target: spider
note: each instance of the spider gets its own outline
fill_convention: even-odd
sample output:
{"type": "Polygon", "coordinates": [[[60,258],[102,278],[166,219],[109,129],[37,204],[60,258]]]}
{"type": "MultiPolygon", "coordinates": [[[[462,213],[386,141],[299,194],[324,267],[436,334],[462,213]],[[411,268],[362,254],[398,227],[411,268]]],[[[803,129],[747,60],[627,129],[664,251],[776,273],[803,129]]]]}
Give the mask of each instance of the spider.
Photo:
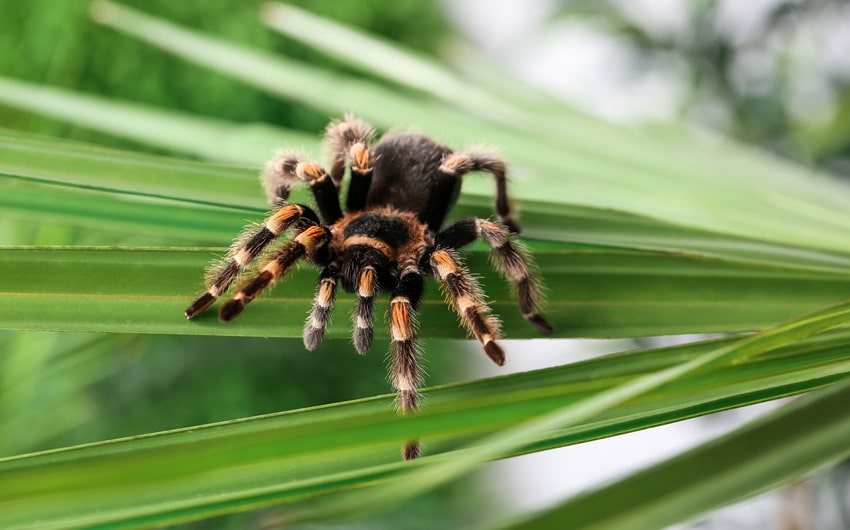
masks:
{"type": "MultiPolygon", "coordinates": [[[[390,377],[401,413],[417,411],[419,402],[417,391],[422,379],[416,335],[415,315],[422,299],[425,276],[432,273],[463,324],[480,343],[487,356],[499,366],[505,363],[505,352],[496,341],[500,338],[500,322],[490,311],[478,282],[465,266],[458,249],[480,238],[490,247],[493,265],[514,287],[521,312],[530,323],[545,334],[553,329],[540,313],[541,285],[533,273],[533,260],[513,236],[521,230],[513,218],[507,194],[505,162],[478,149],[457,153],[419,133],[389,133],[373,146],[374,127],[348,115],[343,120],[330,122],[324,137],[334,156],[329,174],[316,163],[294,152],[280,151],[266,166],[261,176],[269,199],[275,206],[261,226],[251,226],[237,239],[224,259],[207,269],[206,290],[189,305],[184,314],[190,319],[207,310],[275,239],[291,229],[291,239],[268,253],[254,276],[243,282],[231,299],[220,306],[219,319],[224,322],[232,320],[264,289],[281,278],[302,258],[321,268],[315,298],[302,335],[306,349],[313,350],[320,344],[330,317],[338,287],[357,296],[352,343],[361,355],[369,351],[373,338],[374,298],[379,291],[391,295],[388,318],[391,341],[390,377]],[[443,228],[445,217],[457,201],[463,176],[470,171],[486,171],[495,178],[497,191],[495,207],[499,222],[478,218],[465,218],[443,228]],[[292,185],[303,182],[310,186],[319,214],[306,205],[286,202],[292,185]],[[351,173],[344,213],[338,195],[347,164],[351,173]]],[[[419,441],[407,441],[401,451],[405,460],[419,457],[419,441]]]]}

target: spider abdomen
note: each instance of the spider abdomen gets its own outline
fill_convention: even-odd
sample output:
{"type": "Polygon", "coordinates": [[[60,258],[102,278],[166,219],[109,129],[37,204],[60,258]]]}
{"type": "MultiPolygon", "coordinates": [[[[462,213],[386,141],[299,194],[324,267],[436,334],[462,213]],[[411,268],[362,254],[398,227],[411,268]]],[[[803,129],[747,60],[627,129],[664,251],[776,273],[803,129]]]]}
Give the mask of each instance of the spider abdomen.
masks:
{"type": "MultiPolygon", "coordinates": [[[[366,199],[367,208],[388,206],[398,210],[415,213],[420,222],[432,225],[431,230],[437,230],[440,226],[434,226],[435,221],[440,225],[443,219],[432,219],[429,213],[441,180],[445,175],[439,170],[444,161],[453,151],[423,135],[415,133],[403,133],[386,136],[374,147],[372,184],[366,199]]],[[[447,181],[448,193],[439,189],[440,196],[447,196],[443,200],[446,211],[456,202],[460,189],[460,180],[452,178],[447,181]]]]}

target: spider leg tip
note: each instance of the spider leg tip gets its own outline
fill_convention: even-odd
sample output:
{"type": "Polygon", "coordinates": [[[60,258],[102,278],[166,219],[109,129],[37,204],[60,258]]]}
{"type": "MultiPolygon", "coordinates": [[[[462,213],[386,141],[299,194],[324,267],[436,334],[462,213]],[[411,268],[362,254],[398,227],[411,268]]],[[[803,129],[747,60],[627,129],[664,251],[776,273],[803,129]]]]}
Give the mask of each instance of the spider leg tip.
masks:
{"type": "Polygon", "coordinates": [[[421,456],[420,445],[418,442],[407,442],[403,445],[402,456],[405,461],[417,459],[421,456]]]}
{"type": "Polygon", "coordinates": [[[215,302],[216,298],[210,292],[206,292],[191,303],[186,309],[184,313],[187,319],[191,319],[197,316],[204,311],[215,302]]]}
{"type": "Polygon", "coordinates": [[[506,359],[504,351],[496,342],[491,341],[484,344],[483,348],[488,357],[499,366],[504,366],[506,362],[506,359]]]}
{"type": "Polygon", "coordinates": [[[322,341],[324,332],[324,330],[310,327],[309,329],[305,329],[303,336],[303,342],[306,349],[310,351],[314,351],[319,345],[322,341]]]}
{"type": "Polygon", "coordinates": [[[356,327],[354,335],[354,344],[357,352],[362,355],[367,353],[371,347],[373,339],[373,330],[370,328],[366,328],[356,327]]]}
{"type": "Polygon", "coordinates": [[[221,306],[219,313],[219,320],[222,322],[229,322],[237,316],[244,310],[245,306],[244,301],[237,299],[230,299],[221,306]]]}
{"type": "Polygon", "coordinates": [[[554,330],[553,326],[539,314],[534,314],[526,316],[526,318],[536,329],[545,334],[551,334],[554,330]]]}

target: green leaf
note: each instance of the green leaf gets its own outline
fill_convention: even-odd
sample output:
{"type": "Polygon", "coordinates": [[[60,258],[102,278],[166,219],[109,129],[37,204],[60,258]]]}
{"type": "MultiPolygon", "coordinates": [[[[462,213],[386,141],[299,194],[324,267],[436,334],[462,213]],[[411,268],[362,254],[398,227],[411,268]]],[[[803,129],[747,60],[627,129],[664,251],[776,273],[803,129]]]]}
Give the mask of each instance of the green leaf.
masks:
{"type": "Polygon", "coordinates": [[[204,205],[213,205],[224,208],[252,207],[256,213],[263,203],[263,195],[257,192],[257,170],[200,163],[102,148],[85,144],[65,142],[6,131],[0,131],[0,174],[7,178],[96,190],[126,193],[151,198],[177,199],[204,205]]]}
{"type": "MultiPolygon", "coordinates": [[[[440,485],[457,479],[486,461],[508,455],[527,445],[529,441],[548,437],[551,431],[576,425],[596,417],[610,409],[696,372],[705,371],[708,367],[735,364],[749,357],[767,352],[776,348],[838,326],[850,321],[850,303],[845,303],[794,320],[776,327],[746,337],[734,343],[716,347],[694,358],[671,367],[638,377],[520,424],[492,435],[454,453],[439,455],[431,463],[412,470],[401,477],[407,487],[399,488],[394,484],[380,484],[369,490],[356,492],[335,501],[329,506],[320,505],[315,511],[320,517],[356,515],[386,506],[388,498],[400,502],[411,499],[440,485]]],[[[845,445],[832,443],[829,459],[834,459],[849,452],[845,445]]],[[[833,421],[831,432],[845,432],[848,428],[846,422],[838,427],[833,421]]],[[[815,460],[820,464],[828,460],[822,451],[815,460]]],[[[751,474],[749,478],[759,485],[759,474],[751,474]]],[[[692,475],[680,476],[680,481],[692,481],[692,475]]],[[[580,528],[585,526],[571,518],[570,522],[580,528]]],[[[601,511],[608,516],[612,511],[607,507],[601,511]]],[[[634,490],[632,486],[626,488],[626,496],[634,490]]],[[[655,528],[638,524],[635,528],[655,528]]],[[[314,513],[309,512],[304,517],[313,517],[314,513]]],[[[532,522],[529,527],[538,528],[532,522]]]]}
{"type": "MultiPolygon", "coordinates": [[[[199,32],[188,30],[122,5],[104,1],[92,2],[92,16],[95,21],[129,33],[153,45],[163,47],[179,55],[275,94],[303,101],[309,105],[341,115],[359,107],[366,101],[371,108],[383,108],[383,117],[377,123],[381,125],[404,123],[432,123],[435,118],[431,113],[436,110],[417,104],[417,100],[393,90],[307,65],[260,50],[254,50],[204,35],[199,32]]],[[[451,113],[444,109],[436,111],[438,115],[449,117],[451,113]]]]}
{"type": "Polygon", "coordinates": [[[850,457],[850,417],[846,413],[846,404],[850,396],[850,382],[846,380],[842,383],[804,397],[728,434],[599,489],[581,494],[543,512],[499,528],[510,529],[562,529],[565,521],[576,527],[598,530],[629,528],[662,528],[674,523],[692,518],[704,512],[749,496],[766,489],[789,483],[814,470],[850,457]]]}
{"type": "MultiPolygon", "coordinates": [[[[614,337],[704,332],[743,331],[767,326],[817,307],[850,298],[850,274],[790,267],[752,265],[678,254],[600,249],[577,249],[551,243],[534,251],[541,273],[553,294],[545,312],[555,327],[555,336],[614,337]]],[[[299,337],[313,298],[318,271],[306,266],[298,269],[267,296],[257,301],[239,318],[225,325],[217,321],[212,311],[190,322],[181,316],[186,305],[202,288],[203,270],[209,261],[222,254],[225,249],[89,248],[0,248],[0,328],[6,329],[299,337]]],[[[491,270],[485,252],[477,251],[469,254],[470,269],[485,274],[484,283],[491,307],[503,319],[507,336],[515,338],[540,336],[523,319],[507,286],[491,270]]],[[[456,318],[432,284],[421,311],[423,337],[463,337],[456,318]]],[[[348,337],[351,331],[342,318],[329,329],[329,337],[348,337]]],[[[341,309],[354,302],[345,296],[337,304],[341,309]]]]}
{"type": "MultiPolygon", "coordinates": [[[[425,458],[415,463],[398,462],[398,444],[412,434],[422,438],[429,454],[441,453],[473,439],[586,400],[631,381],[635,381],[736,346],[734,338],[691,345],[613,355],[568,366],[428,389],[429,405],[421,414],[401,419],[393,411],[389,396],[104,442],[0,460],[0,526],[24,528],[146,526],[163,524],[284,502],[292,502],[390,480],[400,484],[407,474],[465,453],[425,458]]],[[[752,356],[733,366],[714,366],[699,374],[685,374],[667,387],[651,391],[642,398],[622,404],[570,428],[550,431],[536,439],[521,439],[514,452],[533,451],[602,437],[821,387],[848,374],[850,366],[844,354],[850,342],[850,333],[842,331],[784,346],[766,355],[752,356]]],[[[300,516],[323,517],[306,504],[300,516]]],[[[815,326],[809,321],[807,333],[815,326]]]]}
{"type": "MultiPolygon", "coordinates": [[[[435,104],[431,106],[378,84],[328,72],[258,50],[253,50],[171,24],[118,4],[100,0],[93,5],[94,19],[163,49],[277,95],[298,100],[316,108],[337,115],[353,110],[384,128],[413,123],[434,136],[456,144],[485,141],[504,150],[508,160],[531,171],[515,188],[515,196],[530,201],[549,202],[554,188],[568,203],[629,211],[676,224],[779,243],[841,251],[846,251],[845,228],[850,221],[842,198],[850,194],[847,184],[820,178],[815,186],[810,172],[734,145],[712,145],[685,137],[663,138],[594,120],[557,116],[557,123],[534,120],[509,127],[485,122],[435,104]]],[[[491,194],[491,186],[470,182],[465,189],[475,195],[491,194]]]]}
{"type": "Polygon", "coordinates": [[[275,149],[283,145],[301,145],[309,148],[317,141],[314,136],[264,124],[240,124],[147,105],[116,101],[56,88],[0,77],[0,102],[23,109],[46,114],[75,124],[131,139],[174,152],[185,152],[216,161],[258,164],[271,156],[275,149]]]}
{"type": "Polygon", "coordinates": [[[277,2],[266,2],[261,13],[263,21],[272,28],[311,47],[332,55],[346,64],[433,96],[447,103],[476,112],[479,116],[492,120],[511,122],[525,119],[524,114],[511,107],[512,103],[495,97],[486,91],[468,83],[436,61],[407,52],[396,45],[315,15],[298,7],[277,2]]]}
{"type": "MultiPolygon", "coordinates": [[[[177,244],[194,243],[223,244],[230,241],[247,222],[260,220],[266,210],[254,170],[184,161],[176,159],[100,148],[0,130],[0,203],[11,215],[32,223],[50,220],[68,225],[124,231],[150,237],[151,245],[170,240],[177,244]]],[[[526,202],[521,205],[524,233],[537,238],[645,250],[688,251],[711,256],[769,265],[778,262],[819,269],[844,270],[850,266],[850,255],[772,243],[687,228],[624,212],[555,203],[558,195],[552,194],[547,202],[526,202]]],[[[489,217],[492,213],[491,198],[463,194],[454,213],[456,217],[470,216],[489,217]]],[[[305,189],[295,189],[292,200],[310,202],[305,189]]]]}

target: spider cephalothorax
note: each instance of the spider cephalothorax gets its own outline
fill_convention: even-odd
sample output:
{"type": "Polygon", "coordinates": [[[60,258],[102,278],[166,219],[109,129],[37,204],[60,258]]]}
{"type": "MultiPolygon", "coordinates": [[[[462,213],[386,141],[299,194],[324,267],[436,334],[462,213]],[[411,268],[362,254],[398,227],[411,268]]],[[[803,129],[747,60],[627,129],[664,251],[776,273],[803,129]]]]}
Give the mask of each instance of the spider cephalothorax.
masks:
{"type": "MultiPolygon", "coordinates": [[[[391,378],[402,412],[417,410],[421,374],[414,317],[422,298],[425,275],[433,274],[465,327],[480,342],[486,354],[500,366],[505,362],[504,352],[496,341],[500,336],[499,320],[491,314],[477,281],[465,267],[457,249],[481,238],[489,245],[494,266],[514,286],[523,315],[543,333],[553,329],[539,313],[540,285],[530,271],[531,259],[511,234],[519,232],[507,198],[504,161],[479,151],[455,152],[418,133],[389,134],[372,147],[373,128],[362,121],[348,117],[330,124],[325,135],[334,156],[329,174],[318,164],[293,153],[281,152],[268,163],[262,175],[269,200],[277,205],[260,227],[250,227],[234,244],[225,258],[207,271],[207,289],[184,312],[189,319],[208,308],[262,252],[266,258],[256,274],[241,285],[234,296],[220,307],[220,320],[233,320],[264,288],[281,278],[301,257],[322,268],[313,306],[304,329],[304,346],[312,350],[321,342],[339,284],[344,291],[357,294],[353,339],[356,350],[364,354],[371,346],[373,335],[374,296],[379,292],[390,293],[389,329],[392,342],[391,378]],[[465,218],[443,229],[444,219],[458,198],[464,173],[477,170],[492,173],[497,183],[496,210],[499,222],[477,218],[465,218]],[[308,206],[286,202],[293,183],[309,183],[320,215],[308,206]],[[339,199],[339,191],[347,163],[351,169],[344,214],[339,199]],[[289,229],[292,238],[265,254],[266,247],[289,229]]],[[[408,442],[402,451],[405,460],[419,456],[419,442],[408,442]]]]}

